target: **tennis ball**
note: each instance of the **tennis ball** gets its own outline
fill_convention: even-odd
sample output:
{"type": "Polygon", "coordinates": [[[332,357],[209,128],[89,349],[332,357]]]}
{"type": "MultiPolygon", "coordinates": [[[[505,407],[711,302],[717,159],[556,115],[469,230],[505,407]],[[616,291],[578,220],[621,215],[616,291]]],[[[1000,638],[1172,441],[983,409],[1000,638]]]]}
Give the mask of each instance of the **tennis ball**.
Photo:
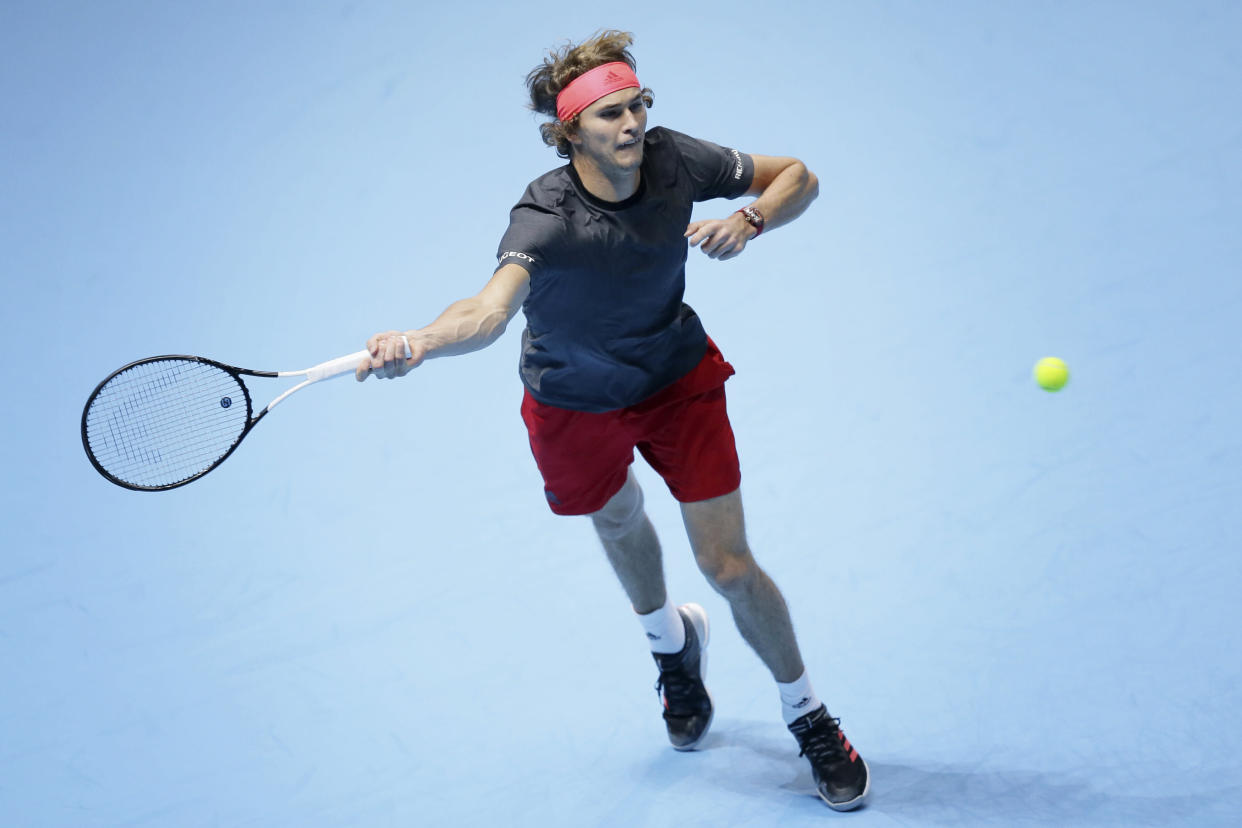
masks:
{"type": "Polygon", "coordinates": [[[1039,360],[1034,367],[1034,378],[1038,385],[1045,390],[1052,392],[1059,391],[1067,384],[1069,377],[1069,371],[1065,362],[1055,357],[1046,357],[1039,360]]]}

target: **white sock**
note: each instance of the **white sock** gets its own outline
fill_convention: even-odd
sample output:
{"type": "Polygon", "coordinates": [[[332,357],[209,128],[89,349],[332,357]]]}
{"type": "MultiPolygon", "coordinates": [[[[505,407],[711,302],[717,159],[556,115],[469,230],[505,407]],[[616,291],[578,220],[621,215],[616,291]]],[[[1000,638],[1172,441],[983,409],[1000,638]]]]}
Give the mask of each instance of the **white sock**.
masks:
{"type": "Polygon", "coordinates": [[[637,616],[647,636],[652,652],[666,654],[681,652],[685,645],[685,631],[682,617],[670,599],[666,598],[664,606],[652,612],[637,616]]]}
{"type": "Polygon", "coordinates": [[[782,715],[787,725],[792,723],[797,719],[817,709],[821,704],[810,683],[805,669],[803,674],[793,682],[787,683],[777,682],[782,704],[782,715]]]}

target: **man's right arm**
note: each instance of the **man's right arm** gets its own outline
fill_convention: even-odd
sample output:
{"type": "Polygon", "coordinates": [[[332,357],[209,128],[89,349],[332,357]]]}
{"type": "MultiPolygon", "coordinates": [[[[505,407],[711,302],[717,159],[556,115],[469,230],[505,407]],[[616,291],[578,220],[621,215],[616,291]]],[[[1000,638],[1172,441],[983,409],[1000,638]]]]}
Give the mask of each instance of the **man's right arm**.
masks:
{"type": "Polygon", "coordinates": [[[389,331],[373,335],[366,343],[371,357],[358,365],[355,374],[357,380],[362,381],[372,374],[381,378],[394,378],[404,375],[427,359],[462,354],[485,348],[501,336],[529,293],[529,274],[522,266],[510,263],[499,267],[484,288],[476,295],[453,303],[432,322],[423,328],[406,331],[389,331]],[[412,356],[405,358],[403,336],[408,340],[412,356]]]}

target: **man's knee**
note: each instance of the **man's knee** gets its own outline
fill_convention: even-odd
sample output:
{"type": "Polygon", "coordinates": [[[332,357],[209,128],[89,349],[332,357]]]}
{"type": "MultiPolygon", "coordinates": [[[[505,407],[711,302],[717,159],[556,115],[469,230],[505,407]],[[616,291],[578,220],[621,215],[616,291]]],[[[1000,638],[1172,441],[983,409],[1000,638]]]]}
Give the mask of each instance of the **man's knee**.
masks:
{"type": "Polygon", "coordinates": [[[700,569],[717,591],[725,596],[750,589],[759,571],[757,564],[747,548],[730,546],[704,548],[696,554],[696,561],[700,569]]]}
{"type": "Polygon", "coordinates": [[[645,518],[643,493],[632,472],[627,475],[626,482],[602,509],[589,515],[601,540],[610,541],[625,537],[641,525],[645,518]]]}

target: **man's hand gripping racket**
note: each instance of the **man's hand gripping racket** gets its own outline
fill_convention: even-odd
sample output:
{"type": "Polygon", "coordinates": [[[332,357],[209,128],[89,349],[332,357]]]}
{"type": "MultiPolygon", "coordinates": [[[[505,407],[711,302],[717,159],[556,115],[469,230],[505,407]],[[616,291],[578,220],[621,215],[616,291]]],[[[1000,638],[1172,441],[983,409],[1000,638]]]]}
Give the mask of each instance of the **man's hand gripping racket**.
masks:
{"type": "Polygon", "coordinates": [[[90,395],[82,413],[81,434],[85,450],[96,471],[115,484],[134,490],[157,491],[175,488],[198,479],[222,463],[266,414],[293,393],[319,381],[352,373],[361,381],[371,374],[383,379],[403,375],[416,364],[407,337],[397,332],[372,337],[366,349],[301,370],[276,372],[242,369],[198,356],[167,355],[147,358],[122,367],[103,380],[90,395]],[[241,377],[304,377],[301,382],[283,392],[255,415],[250,390],[241,377]]]}
{"type": "Polygon", "coordinates": [[[416,346],[413,350],[409,339],[403,332],[393,330],[373,335],[367,342],[366,361],[359,364],[355,372],[356,379],[360,382],[371,376],[379,378],[399,378],[423,362],[425,348],[416,346]]]}

